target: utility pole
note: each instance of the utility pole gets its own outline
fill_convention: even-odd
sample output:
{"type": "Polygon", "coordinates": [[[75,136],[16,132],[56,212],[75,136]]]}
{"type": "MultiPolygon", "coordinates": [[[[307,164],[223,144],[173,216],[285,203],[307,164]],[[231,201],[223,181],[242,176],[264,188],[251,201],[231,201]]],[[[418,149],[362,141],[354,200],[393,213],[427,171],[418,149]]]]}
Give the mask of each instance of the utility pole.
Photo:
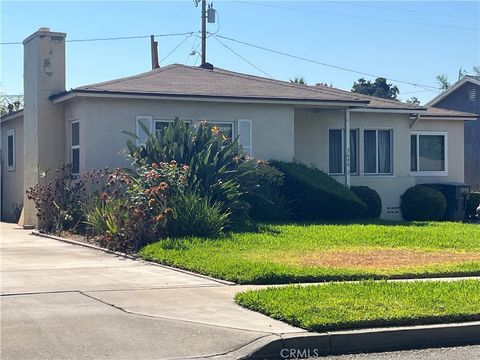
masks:
{"type": "Polygon", "coordinates": [[[206,29],[207,23],[215,23],[216,15],[216,11],[213,7],[213,3],[210,3],[207,10],[207,4],[206,0],[197,0],[193,0],[196,7],[199,5],[200,1],[202,2],[201,11],[202,30],[201,33],[202,48],[201,52],[202,58],[202,62],[201,67],[207,63],[206,58],[206,37],[207,39],[206,33],[207,33],[206,29]]]}
{"type": "Polygon", "coordinates": [[[202,61],[201,65],[204,65],[206,62],[206,0],[202,0],[202,49],[201,51],[202,61]]]}

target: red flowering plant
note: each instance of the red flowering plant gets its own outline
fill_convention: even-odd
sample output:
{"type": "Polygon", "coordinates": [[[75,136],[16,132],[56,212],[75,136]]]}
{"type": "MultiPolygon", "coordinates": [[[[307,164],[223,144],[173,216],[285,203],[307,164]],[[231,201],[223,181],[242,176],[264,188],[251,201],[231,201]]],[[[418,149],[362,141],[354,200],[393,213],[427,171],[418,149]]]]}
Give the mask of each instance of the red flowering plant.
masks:
{"type": "Polygon", "coordinates": [[[111,173],[105,191],[100,194],[96,204],[87,211],[87,222],[90,226],[94,235],[99,235],[103,245],[117,250],[128,251],[136,251],[146,244],[159,239],[166,235],[167,220],[172,213],[172,209],[168,205],[169,198],[184,188],[186,176],[188,170],[172,161],[171,163],[155,163],[140,166],[133,171],[126,169],[118,169],[111,173]]]}

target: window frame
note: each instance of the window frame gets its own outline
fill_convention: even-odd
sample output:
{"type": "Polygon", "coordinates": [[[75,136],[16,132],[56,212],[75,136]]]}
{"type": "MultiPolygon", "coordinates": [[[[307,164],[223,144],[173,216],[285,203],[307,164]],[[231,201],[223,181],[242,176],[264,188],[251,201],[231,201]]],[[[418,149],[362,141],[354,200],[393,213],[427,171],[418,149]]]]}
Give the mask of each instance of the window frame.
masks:
{"type": "MultiPolygon", "coordinates": [[[[344,167],[345,161],[345,133],[344,128],[336,126],[332,127],[328,127],[328,135],[327,133],[328,139],[327,143],[328,145],[328,174],[334,176],[345,175],[345,165],[344,167]],[[341,160],[342,164],[341,168],[341,172],[338,173],[334,172],[330,172],[330,130],[341,130],[341,160]]],[[[358,176],[360,173],[360,128],[351,128],[350,130],[356,132],[356,138],[357,142],[356,146],[357,162],[357,167],[356,172],[350,172],[350,176],[358,176]]]]}
{"type": "Polygon", "coordinates": [[[70,162],[72,165],[72,175],[79,175],[81,166],[80,165],[80,121],[78,120],[71,120],[70,123],[69,129],[70,135],[69,140],[70,138],[70,162]],[[74,150],[78,150],[78,173],[73,171],[73,158],[74,158],[73,154],[74,150]],[[73,145],[73,124],[78,124],[78,145],[73,145]]]}
{"type": "MultiPolygon", "coordinates": [[[[151,132],[155,132],[157,131],[156,126],[157,123],[172,123],[176,120],[174,118],[160,117],[152,117],[152,127],[151,132]]],[[[185,122],[186,124],[191,125],[194,123],[193,120],[189,119],[179,119],[185,122]]]]}
{"type": "Polygon", "coordinates": [[[243,150],[251,157],[253,153],[253,139],[252,124],[252,120],[250,119],[239,119],[241,118],[237,119],[237,133],[239,137],[239,145],[241,145],[243,150]],[[249,133],[250,145],[247,150],[243,145],[240,144],[240,139],[242,135],[240,132],[240,125],[241,121],[249,124],[249,133]]]}
{"type": "MultiPolygon", "coordinates": [[[[444,131],[412,131],[410,134],[410,142],[412,136],[416,136],[416,154],[417,170],[412,172],[411,168],[411,161],[410,164],[410,171],[412,176],[448,176],[448,132],[444,131]],[[420,156],[419,151],[420,145],[419,136],[444,136],[444,171],[436,171],[420,170],[420,156]]],[[[411,160],[411,152],[409,157],[411,160]]],[[[411,151],[411,145],[410,148],[411,151]]]]}
{"type": "Polygon", "coordinates": [[[7,170],[10,171],[15,171],[16,167],[16,148],[15,129],[13,128],[7,130],[6,135],[7,133],[7,152],[6,150],[7,158],[7,170]],[[12,137],[12,164],[9,164],[9,154],[10,156],[9,147],[9,137],[12,137]]]}
{"type": "Polygon", "coordinates": [[[394,177],[395,175],[395,129],[390,127],[374,127],[372,128],[364,128],[362,132],[362,165],[363,175],[367,176],[371,176],[394,177]],[[378,143],[379,139],[378,134],[379,131],[390,131],[391,136],[390,147],[390,157],[391,171],[388,173],[379,173],[379,163],[378,165],[379,160],[378,143]],[[375,131],[376,133],[375,151],[375,155],[376,173],[365,172],[365,131],[375,131]]]}
{"type": "Polygon", "coordinates": [[[232,126],[232,136],[231,141],[233,142],[234,138],[235,139],[237,131],[236,130],[235,121],[231,121],[213,120],[200,120],[196,121],[199,122],[206,121],[208,125],[216,124],[219,125],[227,124],[232,126]]]}

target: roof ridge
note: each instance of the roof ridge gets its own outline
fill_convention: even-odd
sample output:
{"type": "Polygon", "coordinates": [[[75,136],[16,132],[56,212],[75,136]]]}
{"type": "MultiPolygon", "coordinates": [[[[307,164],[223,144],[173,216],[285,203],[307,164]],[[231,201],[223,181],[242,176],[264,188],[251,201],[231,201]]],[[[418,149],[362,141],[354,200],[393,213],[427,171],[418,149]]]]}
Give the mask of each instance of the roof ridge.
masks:
{"type": "MultiPolygon", "coordinates": [[[[293,83],[288,82],[283,80],[274,79],[270,79],[254,75],[240,73],[218,67],[213,70],[219,70],[225,75],[229,76],[233,76],[256,81],[263,82],[274,83],[278,85],[290,87],[305,90],[316,93],[320,93],[324,91],[317,89],[312,86],[293,83]]],[[[361,100],[359,96],[355,93],[344,92],[352,100],[361,100]]],[[[197,70],[204,71],[213,71],[197,67],[190,67],[179,64],[175,64],[177,65],[197,70]]]]}
{"type": "Polygon", "coordinates": [[[128,80],[144,77],[148,76],[154,73],[157,73],[172,69],[176,67],[181,66],[180,64],[170,64],[170,65],[138,74],[117,79],[102,82],[86,85],[81,86],[74,89],[74,90],[78,90],[87,89],[93,87],[113,84],[128,80]]]}

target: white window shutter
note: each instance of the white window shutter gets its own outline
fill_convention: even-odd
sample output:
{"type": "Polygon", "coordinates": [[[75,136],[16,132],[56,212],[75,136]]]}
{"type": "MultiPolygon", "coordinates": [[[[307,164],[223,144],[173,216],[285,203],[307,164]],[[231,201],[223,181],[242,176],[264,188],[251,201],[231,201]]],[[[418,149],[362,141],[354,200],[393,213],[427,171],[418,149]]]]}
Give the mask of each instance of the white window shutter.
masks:
{"type": "Polygon", "coordinates": [[[139,139],[137,139],[137,145],[139,144],[143,144],[147,141],[148,135],[144,130],[140,124],[141,124],[145,125],[148,130],[149,128],[149,132],[152,133],[153,131],[153,117],[151,116],[137,116],[136,119],[136,135],[137,135],[139,139]]]}
{"type": "Polygon", "coordinates": [[[246,154],[252,156],[253,151],[252,140],[252,122],[251,120],[243,119],[238,119],[238,127],[239,143],[246,154]]]}

